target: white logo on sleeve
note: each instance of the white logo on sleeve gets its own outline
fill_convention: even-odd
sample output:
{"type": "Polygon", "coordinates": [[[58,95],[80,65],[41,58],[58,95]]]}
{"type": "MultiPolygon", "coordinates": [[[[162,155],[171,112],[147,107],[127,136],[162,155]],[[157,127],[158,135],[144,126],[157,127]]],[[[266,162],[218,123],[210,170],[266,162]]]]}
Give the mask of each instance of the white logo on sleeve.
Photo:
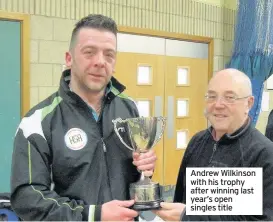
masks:
{"type": "Polygon", "coordinates": [[[82,130],[78,128],[71,128],[65,135],[65,142],[67,147],[73,150],[79,150],[85,147],[87,143],[87,137],[86,133],[82,130]]]}

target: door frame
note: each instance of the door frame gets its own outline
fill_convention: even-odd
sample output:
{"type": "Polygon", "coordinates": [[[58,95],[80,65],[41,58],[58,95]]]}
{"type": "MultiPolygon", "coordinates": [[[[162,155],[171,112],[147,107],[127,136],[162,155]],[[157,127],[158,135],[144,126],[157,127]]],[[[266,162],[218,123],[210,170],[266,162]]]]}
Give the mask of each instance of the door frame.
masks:
{"type": "Polygon", "coordinates": [[[200,43],[207,43],[208,45],[208,81],[210,80],[213,75],[213,66],[214,46],[214,39],[209,37],[198,36],[185,34],[172,32],[160,31],[142,28],[131,27],[127,26],[119,26],[118,29],[120,33],[132,34],[139,35],[149,36],[158,37],[183,41],[193,42],[200,43]]]}
{"type": "Polygon", "coordinates": [[[29,75],[30,69],[30,59],[29,55],[30,47],[30,16],[26,14],[18,13],[13,13],[2,11],[0,9],[0,20],[11,21],[15,21],[20,22],[21,33],[20,37],[21,41],[20,43],[21,51],[20,59],[21,57],[21,76],[20,81],[21,103],[21,108],[20,112],[22,117],[27,113],[30,107],[30,73],[29,75]]]}

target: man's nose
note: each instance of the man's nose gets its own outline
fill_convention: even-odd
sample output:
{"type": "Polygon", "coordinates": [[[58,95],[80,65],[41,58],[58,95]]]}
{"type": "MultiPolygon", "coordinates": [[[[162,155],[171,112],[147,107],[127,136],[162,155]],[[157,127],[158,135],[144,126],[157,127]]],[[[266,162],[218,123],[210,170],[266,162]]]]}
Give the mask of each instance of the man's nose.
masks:
{"type": "Polygon", "coordinates": [[[224,105],[224,101],[223,97],[218,97],[215,102],[215,107],[222,107],[224,105]]]}
{"type": "Polygon", "coordinates": [[[95,61],[94,65],[99,68],[104,68],[105,66],[105,59],[102,52],[98,52],[95,57],[95,61]]]}

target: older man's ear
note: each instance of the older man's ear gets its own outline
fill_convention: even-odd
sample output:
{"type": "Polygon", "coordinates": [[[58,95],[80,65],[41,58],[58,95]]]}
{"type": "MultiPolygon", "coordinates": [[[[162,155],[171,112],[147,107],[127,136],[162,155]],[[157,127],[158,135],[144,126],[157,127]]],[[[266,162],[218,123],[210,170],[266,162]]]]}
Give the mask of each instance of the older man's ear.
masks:
{"type": "Polygon", "coordinates": [[[255,101],[254,96],[251,96],[249,97],[247,103],[248,101],[248,109],[246,111],[247,115],[249,113],[254,104],[254,99],[255,101]]]}

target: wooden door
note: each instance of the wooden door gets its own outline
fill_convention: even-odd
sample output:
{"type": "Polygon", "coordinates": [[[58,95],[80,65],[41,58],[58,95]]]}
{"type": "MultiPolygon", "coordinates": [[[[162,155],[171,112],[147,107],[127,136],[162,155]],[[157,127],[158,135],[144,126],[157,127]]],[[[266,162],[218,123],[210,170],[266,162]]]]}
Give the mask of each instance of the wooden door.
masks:
{"type": "Polygon", "coordinates": [[[168,118],[168,126],[165,133],[164,146],[164,185],[175,185],[177,180],[178,172],[184,152],[188,142],[194,134],[206,128],[207,124],[206,118],[204,116],[204,104],[205,106],[204,98],[207,86],[208,78],[208,60],[206,59],[187,58],[179,57],[166,56],[165,79],[165,112],[168,118]]]}
{"type": "MultiPolygon", "coordinates": [[[[117,56],[117,61],[115,77],[123,83],[126,87],[126,94],[134,99],[138,105],[141,116],[160,116],[164,115],[163,111],[164,97],[164,62],[165,56],[136,53],[119,52],[117,56]]],[[[163,184],[163,137],[158,144],[154,148],[158,157],[156,167],[153,178],[152,179],[163,184]]]]}

